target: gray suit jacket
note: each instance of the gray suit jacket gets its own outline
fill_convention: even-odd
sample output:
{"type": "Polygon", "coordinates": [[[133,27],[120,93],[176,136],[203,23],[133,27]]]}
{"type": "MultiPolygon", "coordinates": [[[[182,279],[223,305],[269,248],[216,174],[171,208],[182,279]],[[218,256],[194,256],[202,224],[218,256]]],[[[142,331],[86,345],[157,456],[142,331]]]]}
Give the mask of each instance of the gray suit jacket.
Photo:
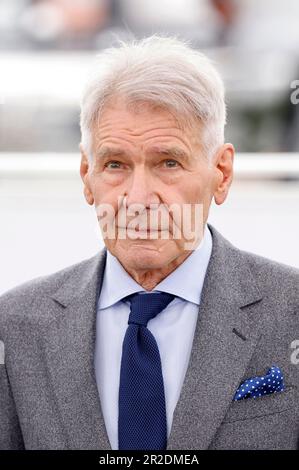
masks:
{"type": "MultiPolygon", "coordinates": [[[[299,366],[292,358],[292,342],[299,339],[298,298],[299,270],[238,249],[229,242],[210,224],[213,240],[213,249],[205,280],[190,360],[179,400],[175,409],[172,428],[167,449],[297,449],[299,430],[299,366]],[[240,382],[252,376],[263,375],[273,365],[280,366],[283,372],[286,388],[284,392],[236,402],[231,401],[240,382]]],[[[0,366],[0,449],[111,449],[102,414],[93,365],[95,334],[96,304],[103,277],[106,249],[94,256],[51,275],[37,278],[10,290],[0,297],[0,339],[5,343],[5,364],[0,366]]]]}

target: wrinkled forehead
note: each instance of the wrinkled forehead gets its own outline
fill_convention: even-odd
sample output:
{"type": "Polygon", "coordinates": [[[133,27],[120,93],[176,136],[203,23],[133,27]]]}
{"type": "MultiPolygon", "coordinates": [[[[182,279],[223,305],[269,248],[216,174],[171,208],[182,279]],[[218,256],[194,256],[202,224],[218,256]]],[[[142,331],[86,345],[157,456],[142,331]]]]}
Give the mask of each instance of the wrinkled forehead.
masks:
{"type": "Polygon", "coordinates": [[[157,120],[163,115],[169,114],[175,122],[178,128],[184,131],[189,130],[198,132],[203,126],[194,113],[181,110],[177,110],[174,106],[162,104],[155,100],[151,101],[147,100],[147,101],[119,96],[113,96],[106,101],[102,108],[95,111],[92,124],[94,129],[99,126],[102,118],[106,113],[112,110],[118,111],[122,111],[124,110],[132,114],[134,114],[141,119],[143,114],[150,113],[157,116],[157,120]]]}
{"type": "Polygon", "coordinates": [[[97,161],[102,162],[107,159],[116,159],[120,157],[130,158],[134,155],[138,160],[144,157],[150,161],[160,157],[178,160],[182,164],[190,165],[194,155],[198,156],[202,154],[199,126],[188,127],[173,111],[169,111],[165,106],[140,101],[138,102],[114,102],[105,108],[94,127],[92,148],[93,154],[97,161]]]}

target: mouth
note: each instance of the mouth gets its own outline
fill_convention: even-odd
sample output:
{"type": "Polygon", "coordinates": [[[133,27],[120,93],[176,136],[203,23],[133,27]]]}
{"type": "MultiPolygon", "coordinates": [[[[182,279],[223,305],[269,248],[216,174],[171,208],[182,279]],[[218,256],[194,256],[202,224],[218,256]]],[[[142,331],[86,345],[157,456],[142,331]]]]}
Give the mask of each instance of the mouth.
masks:
{"type": "Polygon", "coordinates": [[[125,238],[136,240],[136,239],[151,240],[157,240],[161,239],[170,238],[171,236],[168,229],[161,230],[161,229],[138,229],[126,227],[117,227],[117,230],[119,234],[123,233],[124,236],[125,234],[125,238]]]}
{"type": "Polygon", "coordinates": [[[148,233],[165,232],[169,230],[167,229],[136,229],[130,227],[126,227],[118,226],[115,228],[119,229],[139,233],[148,233]]]}

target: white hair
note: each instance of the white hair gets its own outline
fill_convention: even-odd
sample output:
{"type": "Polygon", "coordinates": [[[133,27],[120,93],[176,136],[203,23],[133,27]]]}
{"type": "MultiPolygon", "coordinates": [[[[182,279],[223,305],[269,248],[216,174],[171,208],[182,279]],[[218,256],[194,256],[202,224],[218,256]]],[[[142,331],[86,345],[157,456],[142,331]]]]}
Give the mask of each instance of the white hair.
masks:
{"type": "Polygon", "coordinates": [[[205,154],[210,157],[224,141],[224,129],[226,121],[226,111],[223,82],[218,72],[210,60],[202,53],[191,48],[187,43],[172,37],[162,37],[155,35],[147,38],[130,42],[120,42],[119,46],[109,48],[98,54],[93,72],[88,82],[82,97],[80,122],[82,138],[80,142],[90,161],[92,161],[92,131],[94,123],[100,118],[101,112],[107,103],[112,99],[119,97],[124,98],[127,105],[144,102],[167,109],[175,115],[179,122],[192,125],[197,122],[201,128],[200,138],[205,154]]]}

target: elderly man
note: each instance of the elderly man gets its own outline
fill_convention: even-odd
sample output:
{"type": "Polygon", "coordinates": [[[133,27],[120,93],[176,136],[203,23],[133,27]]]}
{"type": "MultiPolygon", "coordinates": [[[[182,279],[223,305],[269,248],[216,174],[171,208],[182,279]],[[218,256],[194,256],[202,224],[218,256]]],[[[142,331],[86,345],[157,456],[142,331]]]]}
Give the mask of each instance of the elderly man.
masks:
{"type": "Polygon", "coordinates": [[[232,181],[234,147],[224,142],[225,108],[223,84],[216,70],[205,56],[174,39],[153,37],[102,52],[82,100],[81,127],[82,132],[80,173],[83,181],[86,201],[95,207],[106,247],[91,258],[52,274],[32,280],[5,293],[0,300],[0,337],[6,350],[0,373],[0,449],[116,449],[120,450],[207,449],[296,449],[298,442],[299,385],[298,346],[298,270],[236,248],[206,221],[212,199],[219,205],[225,201],[232,181]]]}

